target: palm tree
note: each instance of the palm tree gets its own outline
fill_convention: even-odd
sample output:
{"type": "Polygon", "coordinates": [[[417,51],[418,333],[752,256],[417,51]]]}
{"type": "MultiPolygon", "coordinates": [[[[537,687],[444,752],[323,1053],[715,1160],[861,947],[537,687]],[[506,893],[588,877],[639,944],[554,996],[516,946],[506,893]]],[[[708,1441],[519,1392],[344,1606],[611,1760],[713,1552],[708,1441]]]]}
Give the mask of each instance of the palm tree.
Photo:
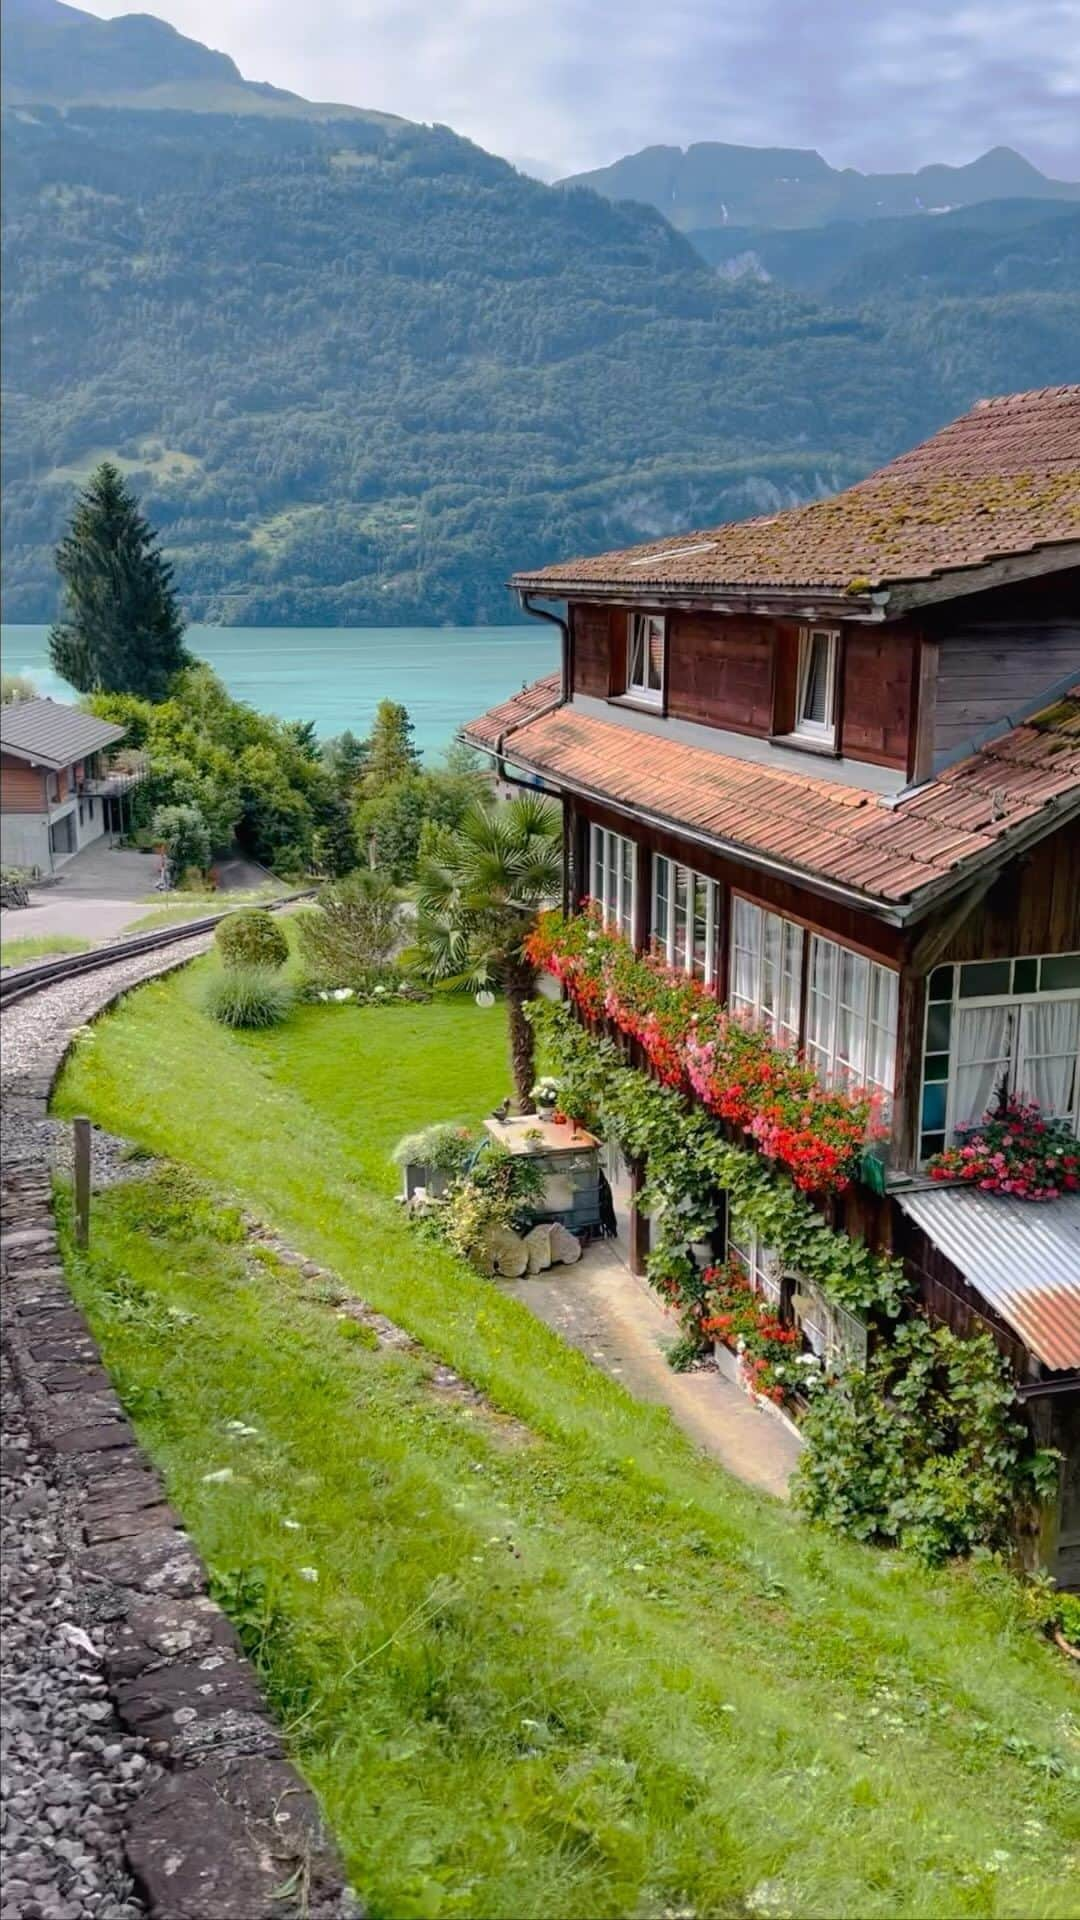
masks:
{"type": "Polygon", "coordinates": [[[418,873],[416,942],[412,959],[426,981],[445,991],[484,993],[501,987],[507,1004],[512,1072],[519,1105],[529,1111],[534,1074],[534,1037],[523,1010],[536,988],[536,971],[522,949],[539,909],[558,895],[562,868],[561,823],[558,807],[538,795],[524,793],[505,803],[475,803],[457,829],[444,835],[436,855],[423,860],[418,873]]]}

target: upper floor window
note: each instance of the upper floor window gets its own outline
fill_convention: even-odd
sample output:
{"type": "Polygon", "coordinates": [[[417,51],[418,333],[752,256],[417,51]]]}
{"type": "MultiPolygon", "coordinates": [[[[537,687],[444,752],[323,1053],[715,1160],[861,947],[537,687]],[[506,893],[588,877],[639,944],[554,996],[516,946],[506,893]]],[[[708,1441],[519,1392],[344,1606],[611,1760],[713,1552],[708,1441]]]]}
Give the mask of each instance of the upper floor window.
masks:
{"type": "Polygon", "coordinates": [[[795,732],[807,738],[832,745],[835,741],[836,725],[839,637],[835,630],[812,628],[801,631],[795,721],[795,732]]]}
{"type": "Polygon", "coordinates": [[[670,965],[712,986],[716,979],[717,932],[719,924],[719,888],[717,883],[659,854],[653,860],[652,933],[655,944],[670,965]]]}
{"type": "Polygon", "coordinates": [[[730,1002],[735,1009],[767,1028],[781,1045],[793,1045],[798,1043],[803,939],[803,930],[799,925],[736,895],[732,907],[730,1002]]]}
{"type": "Polygon", "coordinates": [[[636,852],[635,842],[593,823],[590,827],[590,896],[600,907],[605,925],[632,941],[634,934],[635,875],[636,852]]]}
{"type": "Polygon", "coordinates": [[[1005,1094],[1038,1104],[1045,1117],[1067,1121],[1080,1134],[1080,953],[939,966],[931,975],[928,986],[921,1116],[920,1154],[923,1159],[947,1146],[956,1127],[977,1121],[1005,1094]]]}
{"type": "Polygon", "coordinates": [[[654,705],[660,705],[663,697],[664,653],[665,649],[665,621],[663,615],[631,614],[630,621],[626,693],[634,699],[654,705]]]}
{"type": "Polygon", "coordinates": [[[898,999],[898,973],[817,934],[811,938],[806,1017],[806,1055],[825,1085],[868,1086],[891,1097],[894,1085],[898,999]]]}

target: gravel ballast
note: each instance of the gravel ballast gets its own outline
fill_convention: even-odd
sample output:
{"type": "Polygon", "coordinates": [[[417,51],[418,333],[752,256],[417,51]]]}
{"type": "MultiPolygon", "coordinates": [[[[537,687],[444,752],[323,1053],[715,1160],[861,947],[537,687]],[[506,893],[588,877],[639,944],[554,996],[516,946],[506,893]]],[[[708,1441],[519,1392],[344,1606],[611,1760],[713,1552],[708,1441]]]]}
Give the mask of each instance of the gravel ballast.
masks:
{"type": "MultiPolygon", "coordinates": [[[[3,1326],[2,1532],[4,1737],[0,1755],[0,1916],[14,1920],[346,1920],[359,1914],[312,1796],[283,1753],[281,1737],[227,1619],[207,1594],[205,1572],[113,1392],[90,1331],[65,1282],[51,1206],[51,1168],[70,1153],[70,1129],[47,1115],[50,1088],[75,1032],[127,989],[184,961],[209,944],[205,933],[46,988],[4,1009],[0,1022],[4,1155],[0,1192],[0,1298],[3,1326]]],[[[94,1163],[100,1181],[117,1177],[119,1143],[101,1140],[94,1163]]]]}

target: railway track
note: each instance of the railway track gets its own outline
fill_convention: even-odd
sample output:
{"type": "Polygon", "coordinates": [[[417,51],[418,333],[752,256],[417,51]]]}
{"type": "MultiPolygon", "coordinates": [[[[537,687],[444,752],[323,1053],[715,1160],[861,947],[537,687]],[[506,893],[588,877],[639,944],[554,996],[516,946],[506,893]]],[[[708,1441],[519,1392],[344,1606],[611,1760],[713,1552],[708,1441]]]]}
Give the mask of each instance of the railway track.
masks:
{"type": "MultiPolygon", "coordinates": [[[[132,936],[80,954],[59,956],[0,972],[0,1010],[11,1006],[57,982],[66,981],[210,932],[236,908],[226,907],[220,911],[170,927],[132,936]]],[[[315,896],[316,888],[310,888],[289,894],[265,904],[268,911],[275,912],[315,896]]]]}

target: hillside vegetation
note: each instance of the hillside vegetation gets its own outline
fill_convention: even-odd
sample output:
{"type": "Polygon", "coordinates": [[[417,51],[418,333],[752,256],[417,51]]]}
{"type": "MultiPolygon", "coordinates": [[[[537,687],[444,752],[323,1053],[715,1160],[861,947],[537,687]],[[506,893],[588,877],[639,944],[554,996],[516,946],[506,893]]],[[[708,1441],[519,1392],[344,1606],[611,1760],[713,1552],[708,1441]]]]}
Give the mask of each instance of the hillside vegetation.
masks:
{"type": "MultiPolygon", "coordinates": [[[[871,284],[850,298],[721,275],[652,209],[540,184],[446,130],[356,113],[202,112],[92,105],[70,96],[101,67],[70,60],[67,33],[93,37],[107,22],[34,0],[52,35],[26,27],[25,6],[5,19],[5,50],[20,86],[4,117],[5,617],[47,621],[57,608],[52,553],[76,489],[106,454],[130,476],[163,540],[192,619],[327,625],[501,621],[511,613],[504,583],[513,568],[790,504],[852,482],[986,393],[1080,376],[1080,303],[1074,251],[1055,266],[1041,255],[1001,277],[983,262],[921,282],[899,303],[871,284]]],[[[233,63],[144,19],[117,68],[133,98],[154,103],[182,80],[212,104],[233,63]]]]}

